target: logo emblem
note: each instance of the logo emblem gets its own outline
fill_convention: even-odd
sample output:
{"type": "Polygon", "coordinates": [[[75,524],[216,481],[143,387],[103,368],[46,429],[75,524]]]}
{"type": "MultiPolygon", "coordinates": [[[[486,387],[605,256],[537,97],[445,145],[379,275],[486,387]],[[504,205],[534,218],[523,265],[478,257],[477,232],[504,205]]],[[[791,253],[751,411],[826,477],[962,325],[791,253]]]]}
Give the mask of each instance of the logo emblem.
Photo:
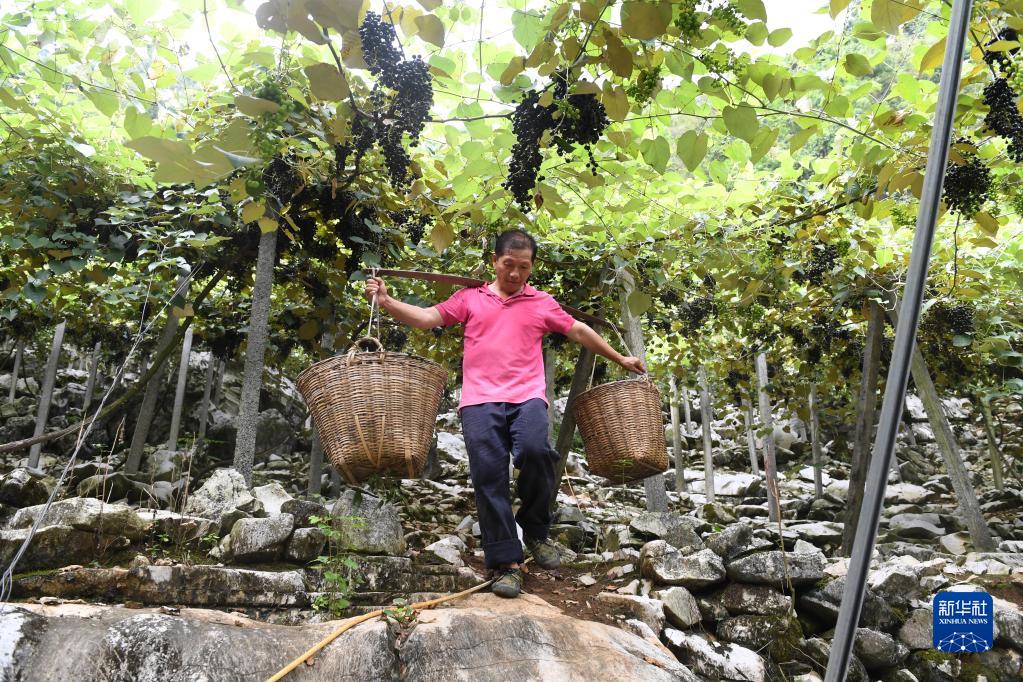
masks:
{"type": "Polygon", "coordinates": [[[993,601],[991,596],[984,592],[938,592],[933,599],[933,647],[940,651],[950,653],[984,652],[992,648],[994,636],[993,601]]]}

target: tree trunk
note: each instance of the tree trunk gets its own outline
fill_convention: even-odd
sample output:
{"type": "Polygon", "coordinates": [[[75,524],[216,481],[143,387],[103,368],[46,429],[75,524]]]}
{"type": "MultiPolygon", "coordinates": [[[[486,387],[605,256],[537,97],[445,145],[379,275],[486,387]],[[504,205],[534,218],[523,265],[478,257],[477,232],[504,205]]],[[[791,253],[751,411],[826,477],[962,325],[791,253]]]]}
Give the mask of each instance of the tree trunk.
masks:
{"type": "Polygon", "coordinates": [[[193,327],[190,326],[186,331],[182,346],[181,356],[172,413],[170,429],[166,446],[166,450],[176,450],[187,380],[193,335],[193,327]]]}
{"type": "Polygon", "coordinates": [[[159,338],[155,353],[158,358],[162,357],[155,373],[147,384],[130,445],[129,452],[125,465],[125,474],[131,476],[138,472],[141,462],[143,452],[156,411],[158,399],[163,390],[164,378],[168,363],[164,351],[169,351],[176,337],[179,320],[173,313],[173,307],[183,307],[188,293],[188,285],[182,286],[186,279],[183,275],[178,281],[175,290],[179,292],[168,309],[167,320],[159,338]]]}
{"type": "Polygon", "coordinates": [[[814,478],[815,499],[821,499],[823,495],[822,470],[822,455],[818,414],[817,384],[813,383],[810,388],[809,401],[810,423],[810,437],[811,441],[814,478]]]}
{"type": "MultiPolygon", "coordinates": [[[[323,449],[322,442],[317,428],[313,425],[312,429],[313,433],[310,456],[309,477],[307,487],[307,498],[312,498],[321,494],[322,488],[323,449]]],[[[333,352],[333,332],[328,330],[323,333],[321,339],[321,360],[327,357],[333,352]]],[[[333,314],[329,326],[333,328],[333,314]]]]}
{"type": "Polygon", "coordinates": [[[548,403],[548,438],[552,437],[554,433],[556,417],[554,403],[556,398],[555,393],[556,352],[553,348],[549,348],[544,351],[543,359],[545,374],[546,396],[548,403]]]}
{"type": "Polygon", "coordinates": [[[683,387],[682,392],[682,399],[685,421],[685,433],[687,437],[692,437],[693,433],[692,426],[691,407],[688,387],[683,387]]]}
{"type": "Polygon", "coordinates": [[[994,487],[1000,491],[1004,489],[1003,477],[1002,458],[995,432],[989,402],[978,393],[974,397],[979,405],[983,416],[988,444],[988,449],[991,462],[992,474],[994,487]]]}
{"type": "Polygon", "coordinates": [[[777,468],[776,464],[775,445],[773,434],[773,420],[771,404],[767,388],[768,380],[768,370],[765,352],[759,352],[756,357],[756,370],[759,392],[759,404],[761,420],[766,433],[764,437],[764,464],[769,512],[769,520],[774,521],[780,520],[780,501],[778,497],[777,468]]]}
{"type": "MultiPolygon", "coordinates": [[[[632,355],[645,360],[645,348],[639,319],[633,316],[628,304],[628,298],[635,289],[635,280],[630,272],[623,270],[621,274],[623,287],[620,291],[620,303],[623,325],[625,329],[625,340],[632,355]]],[[[668,498],[662,473],[644,479],[644,485],[647,510],[656,512],[668,510],[668,498]]],[[[663,439],[663,426],[661,435],[663,439]]]]}
{"type": "Polygon", "coordinates": [[[957,442],[943,410],[936,390],[919,347],[914,343],[911,366],[912,376],[926,411],[960,507],[960,511],[970,533],[973,544],[977,551],[995,551],[996,545],[981,511],[967,471],[961,457],[957,442]]]}
{"type": "Polygon", "coordinates": [[[595,355],[592,351],[581,347],[566,403],[564,415],[558,431],[555,448],[559,455],[559,462],[557,467],[555,483],[550,504],[551,509],[555,511],[557,504],[557,495],[563,479],[568,457],[576,427],[573,408],[576,397],[587,389],[588,380],[595,361],[595,355]]]}
{"type": "Polygon", "coordinates": [[[92,402],[100,360],[101,350],[101,342],[97,341],[94,347],[89,366],[89,372],[83,400],[83,406],[82,411],[83,417],[88,416],[88,412],[92,402]]]}
{"type": "Polygon", "coordinates": [[[685,476],[685,468],[687,456],[683,454],[679,402],[679,393],[676,379],[672,374],[669,379],[670,383],[670,412],[674,460],[676,475],[675,488],[676,492],[689,492],[685,476]]]}
{"type": "Polygon", "coordinates": [[[267,341],[271,289],[273,280],[276,243],[278,236],[278,230],[262,233],[259,242],[255,281],[251,295],[251,312],[237,422],[237,439],[233,462],[234,468],[241,473],[247,484],[251,486],[253,464],[256,446],[256,428],[259,411],[259,400],[267,341]]]}
{"type": "MultiPolygon", "coordinates": [[[[62,320],[55,328],[51,350],[45,370],[44,379],[40,393],[34,433],[34,437],[40,437],[44,432],[52,398],[66,323],[62,320]]],[[[30,468],[38,467],[42,445],[38,443],[31,447],[28,462],[30,468]]]]}
{"type": "Polygon", "coordinates": [[[751,465],[751,471],[755,477],[760,477],[760,470],[755,440],[752,402],[748,397],[744,396],[742,400],[743,404],[742,407],[746,432],[748,449],[751,465]]]}
{"type": "Polygon", "coordinates": [[[705,499],[709,502],[716,502],[714,467],[712,449],[712,434],[711,430],[712,412],[712,407],[705,367],[701,365],[698,371],[698,378],[700,386],[700,412],[703,442],[705,475],[704,482],[705,499]]]}
{"type": "Polygon", "coordinates": [[[912,447],[917,447],[917,442],[912,427],[912,420],[906,402],[904,401],[901,420],[906,432],[908,444],[912,447]]]}
{"type": "Polygon", "coordinates": [[[207,366],[204,379],[204,387],[202,401],[200,408],[199,421],[199,429],[194,450],[193,457],[199,456],[204,447],[206,434],[213,380],[216,360],[211,353],[207,366]]]}
{"type": "Polygon", "coordinates": [[[843,532],[842,551],[843,556],[850,557],[864,495],[864,489],[871,456],[872,433],[877,401],[877,388],[881,346],[883,339],[883,311],[878,303],[871,300],[865,347],[863,353],[860,390],[857,404],[855,432],[846,509],[843,532]]]}
{"type": "Polygon", "coordinates": [[[9,402],[13,402],[16,397],[16,391],[17,383],[21,366],[24,349],[24,341],[20,339],[16,341],[16,346],[14,362],[9,393],[9,402]]]}

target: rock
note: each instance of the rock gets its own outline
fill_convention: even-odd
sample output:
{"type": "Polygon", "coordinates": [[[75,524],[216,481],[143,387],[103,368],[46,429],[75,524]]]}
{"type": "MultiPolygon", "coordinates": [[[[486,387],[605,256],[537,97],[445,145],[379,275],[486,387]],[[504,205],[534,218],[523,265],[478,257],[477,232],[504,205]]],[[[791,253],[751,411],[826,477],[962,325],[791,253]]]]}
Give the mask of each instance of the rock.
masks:
{"type": "Polygon", "coordinates": [[[956,682],[960,681],[961,663],[954,655],[932,650],[930,651],[916,651],[910,654],[905,663],[905,667],[919,680],[929,682],[956,682]]]}
{"type": "Polygon", "coordinates": [[[289,561],[304,564],[314,561],[322,552],[326,543],[326,537],[323,531],[314,527],[295,528],[288,542],[285,553],[285,558],[289,561]]]}
{"type": "Polygon", "coordinates": [[[721,532],[712,534],[706,538],[706,546],[723,559],[728,560],[743,552],[752,539],[752,527],[748,524],[743,523],[731,525],[721,532]]]}
{"type": "Polygon", "coordinates": [[[913,610],[898,631],[898,640],[912,650],[933,649],[933,611],[927,607],[913,610]]]}
{"type": "MultiPolygon", "coordinates": [[[[803,643],[802,659],[813,662],[815,668],[822,670],[826,669],[830,652],[830,642],[820,638],[815,637],[807,640],[803,643]]],[[[846,673],[845,682],[870,682],[871,678],[863,665],[853,653],[849,658],[849,662],[846,673]]]]}
{"type": "Polygon", "coordinates": [[[663,540],[656,540],[643,545],[640,556],[641,574],[659,584],[680,585],[689,588],[704,588],[724,581],[725,569],[720,557],[708,548],[694,554],[686,555],[663,540]]]}
{"type": "Polygon", "coordinates": [[[816,546],[822,547],[831,545],[834,546],[841,543],[842,535],[842,524],[834,522],[820,521],[810,523],[788,525],[788,529],[797,533],[800,538],[816,546]]]}
{"type": "Polygon", "coordinates": [[[76,491],[79,496],[100,498],[108,502],[118,500],[138,501],[144,497],[145,486],[140,483],[129,478],[119,471],[107,474],[97,474],[84,479],[78,484],[76,491]]]}
{"type": "Polygon", "coordinates": [[[900,537],[923,539],[934,539],[939,538],[946,534],[938,515],[933,513],[921,514],[904,513],[893,516],[889,521],[889,529],[900,537]]]}
{"type": "Polygon", "coordinates": [[[1013,647],[1017,651],[1023,653],[1023,615],[1018,607],[1013,603],[997,597],[993,597],[996,635],[996,644],[1001,644],[1013,647]]]}
{"type": "Polygon", "coordinates": [[[954,555],[962,555],[966,554],[972,550],[972,542],[968,532],[960,532],[941,536],[939,543],[943,549],[954,555]]]}
{"type": "Polygon", "coordinates": [[[780,550],[758,552],[734,559],[726,564],[728,578],[734,581],[757,584],[765,584],[782,588],[789,579],[795,586],[815,583],[823,577],[824,560],[820,554],[807,554],[787,553],[785,557],[780,550]]]}
{"type": "Polygon", "coordinates": [[[666,541],[670,545],[677,548],[685,554],[691,554],[705,548],[704,544],[695,529],[700,523],[690,517],[686,517],[674,512],[646,512],[638,515],[630,523],[630,529],[641,537],[661,539],[666,541]]]}
{"type": "Polygon", "coordinates": [[[703,519],[709,523],[725,525],[735,523],[737,520],[734,514],[731,506],[725,505],[719,502],[707,502],[697,508],[697,513],[699,518],[703,519]]]}
{"type": "Polygon", "coordinates": [[[447,536],[427,546],[424,550],[424,557],[429,561],[436,563],[446,563],[455,566],[461,566],[465,564],[460,556],[468,549],[464,542],[459,538],[455,536],[447,536]]]}
{"type": "Polygon", "coordinates": [[[284,488],[281,484],[275,481],[265,485],[253,488],[253,495],[262,505],[264,510],[268,515],[273,516],[281,513],[283,504],[293,499],[293,498],[284,488]]]}
{"type": "Polygon", "coordinates": [[[754,652],[741,646],[723,642],[712,642],[697,634],[683,632],[670,628],[665,630],[665,637],[671,650],[675,652],[679,659],[699,675],[711,680],[743,680],[747,682],[765,682],[769,679],[767,667],[763,659],[754,652]]]}
{"type": "Polygon", "coordinates": [[[922,504],[934,498],[935,494],[930,490],[919,485],[904,482],[891,484],[887,486],[885,497],[885,501],[887,505],[900,504],[922,504]]]}
{"type": "Polygon", "coordinates": [[[319,503],[307,500],[296,498],[292,498],[283,502],[280,507],[280,512],[291,514],[294,518],[295,528],[302,528],[311,527],[315,525],[310,518],[314,517],[325,518],[329,516],[329,511],[327,507],[319,503]]]}
{"type": "Polygon", "coordinates": [[[751,585],[739,583],[729,583],[722,592],[722,602],[730,614],[784,615],[790,613],[792,605],[791,597],[783,594],[771,587],[764,585],[751,585]]]}
{"type": "MultiPolygon", "coordinates": [[[[96,536],[92,533],[75,529],[68,526],[45,526],[38,529],[16,568],[20,572],[61,567],[72,564],[88,563],[96,553],[96,536]]],[[[0,530],[0,565],[7,567],[13,560],[29,533],[29,529],[0,530]]]]}
{"type": "Polygon", "coordinates": [[[157,449],[156,451],[146,456],[141,479],[151,481],[173,481],[183,476],[188,465],[188,451],[157,449]]]}
{"type": "Polygon", "coordinates": [[[182,606],[251,607],[276,607],[309,606],[303,571],[258,571],[210,565],[137,565],[130,570],[122,568],[80,568],[55,573],[26,576],[15,581],[14,594],[19,598],[48,596],[66,599],[84,599],[117,602],[131,601],[152,605],[170,604],[182,606]]]}
{"type": "MultiPolygon", "coordinates": [[[[832,580],[822,587],[812,589],[801,595],[798,601],[800,615],[812,616],[831,626],[836,622],[845,587],[846,578],[844,576],[832,580]]],[[[899,619],[886,600],[880,597],[867,587],[860,618],[859,626],[886,631],[893,630],[899,623],[899,619]]]]}
{"type": "Polygon", "coordinates": [[[578,507],[563,505],[559,505],[557,512],[554,514],[553,521],[554,524],[577,524],[586,521],[585,515],[578,507]]]}
{"type": "Polygon", "coordinates": [[[235,561],[242,563],[250,563],[272,560],[280,555],[293,529],[293,517],[288,513],[267,518],[240,518],[233,526],[230,532],[231,542],[231,553],[235,561]]]}
{"type": "Polygon", "coordinates": [[[346,489],[332,508],[332,515],[339,521],[337,525],[338,536],[335,540],[335,545],[339,551],[350,551],[369,554],[401,555],[405,550],[405,541],[398,511],[394,506],[379,499],[365,494],[356,495],[356,491],[346,489]]]}
{"type": "Polygon", "coordinates": [[[237,519],[262,512],[262,505],[249,491],[244,479],[238,471],[232,468],[222,468],[214,471],[201,487],[190,495],[183,511],[186,515],[197,516],[214,520],[219,524],[221,533],[229,532],[237,519]]]}
{"type": "MultiPolygon", "coordinates": [[[[714,491],[716,495],[731,497],[742,497],[747,495],[751,490],[756,488],[761,483],[760,478],[744,472],[736,472],[716,471],[714,477],[714,491]]],[[[705,493],[705,480],[696,480],[691,483],[691,491],[697,493],[705,493]]]]}
{"type": "Polygon", "coordinates": [[[26,507],[45,503],[49,496],[49,490],[43,481],[42,472],[35,471],[23,467],[14,469],[0,478],[0,504],[5,504],[14,507],[26,507]]]}
{"type": "Polygon", "coordinates": [[[799,647],[803,637],[802,629],[793,615],[762,615],[744,614],[720,621],[717,625],[716,634],[722,639],[758,651],[769,650],[773,659],[779,661],[790,660],[799,647]]]}
{"type": "Polygon", "coordinates": [[[20,509],[8,524],[11,529],[29,528],[34,525],[42,515],[42,526],[69,526],[77,530],[115,536],[121,535],[133,540],[139,540],[143,536],[145,527],[143,522],[131,507],[121,504],[108,504],[93,498],[76,497],[54,502],[44,516],[45,504],[20,509]]]}
{"type": "Polygon", "coordinates": [[[597,595],[597,600],[607,607],[610,612],[639,620],[647,625],[657,634],[664,628],[665,620],[664,606],[659,600],[625,594],[619,594],[611,592],[602,592],[597,595]]]}
{"type": "Polygon", "coordinates": [[[872,672],[898,666],[909,655],[909,648],[886,633],[867,628],[857,628],[854,644],[854,651],[868,670],[872,672]]]}
{"type": "Polygon", "coordinates": [[[586,546],[586,542],[587,538],[586,533],[580,526],[567,524],[553,524],[549,530],[549,537],[553,540],[577,552],[582,551],[586,546]]]}
{"type": "Polygon", "coordinates": [[[663,602],[663,611],[667,621],[680,628],[687,629],[701,622],[701,615],[698,603],[689,591],[683,587],[677,586],[664,590],[653,592],[651,596],[663,602]]]}
{"type": "MultiPolygon", "coordinates": [[[[256,447],[255,457],[259,459],[270,454],[287,455],[294,450],[297,438],[296,430],[277,409],[271,408],[259,413],[256,420],[256,447]]],[[[224,415],[212,423],[208,431],[208,455],[215,460],[230,460],[235,448],[237,436],[237,417],[224,415]]]]}
{"type": "Polygon", "coordinates": [[[436,431],[438,454],[442,454],[448,459],[457,462],[468,462],[468,455],[463,436],[461,434],[444,431],[436,431]]]}
{"type": "Polygon", "coordinates": [[[166,510],[137,510],[136,514],[146,526],[154,526],[158,534],[167,535],[173,542],[186,543],[198,540],[210,533],[216,533],[216,526],[213,521],[200,517],[187,516],[166,510]]]}

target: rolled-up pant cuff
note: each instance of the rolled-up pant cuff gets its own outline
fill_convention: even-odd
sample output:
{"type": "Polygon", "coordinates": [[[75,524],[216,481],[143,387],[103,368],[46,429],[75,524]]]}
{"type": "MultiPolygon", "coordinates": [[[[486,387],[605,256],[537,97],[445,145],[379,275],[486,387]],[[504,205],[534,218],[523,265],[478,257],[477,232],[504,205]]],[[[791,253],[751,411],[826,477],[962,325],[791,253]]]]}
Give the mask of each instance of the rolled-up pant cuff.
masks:
{"type": "Polygon", "coordinates": [[[485,560],[485,564],[487,568],[496,568],[502,564],[519,563],[525,560],[521,543],[518,539],[492,543],[483,545],[485,560]]]}

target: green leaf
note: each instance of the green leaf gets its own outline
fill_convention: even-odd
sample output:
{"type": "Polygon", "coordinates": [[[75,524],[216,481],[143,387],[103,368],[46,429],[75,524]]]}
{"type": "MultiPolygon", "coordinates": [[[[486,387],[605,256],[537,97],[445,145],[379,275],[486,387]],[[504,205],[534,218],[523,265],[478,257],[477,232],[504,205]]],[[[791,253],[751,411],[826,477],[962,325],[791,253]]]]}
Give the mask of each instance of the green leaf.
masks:
{"type": "Polygon", "coordinates": [[[542,18],[533,15],[533,14],[517,10],[512,13],[513,38],[526,50],[531,51],[536,46],[545,33],[545,28],[542,18]]]}
{"type": "Polygon", "coordinates": [[[113,95],[104,91],[96,90],[86,90],[85,93],[87,97],[99,111],[109,118],[119,110],[119,100],[113,95]]]}
{"type": "Polygon", "coordinates": [[[761,127],[750,146],[751,152],[751,161],[755,164],[765,156],[770,150],[779,136],[779,130],[766,127],[761,127]]]}
{"type": "Polygon", "coordinates": [[[431,243],[435,251],[439,253],[444,251],[454,240],[454,232],[451,226],[446,222],[440,221],[433,228],[430,235],[431,243]]]}
{"type": "Polygon", "coordinates": [[[789,144],[789,149],[790,153],[794,153],[804,146],[811,136],[818,132],[818,126],[814,125],[795,133],[790,139],[789,144]]]}
{"type": "Polygon", "coordinates": [[[978,212],[973,216],[976,222],[983,232],[992,237],[996,236],[999,229],[1000,225],[996,218],[986,212],[978,212]]]}
{"type": "Polygon", "coordinates": [[[750,24],[745,35],[746,40],[752,44],[757,46],[762,45],[768,36],[768,30],[765,23],[760,21],[750,24]]]}
{"type": "Polygon", "coordinates": [[[652,139],[644,139],[640,144],[640,151],[645,162],[660,172],[664,172],[670,156],[670,145],[664,137],[660,135],[652,139]]]}
{"type": "Polygon", "coordinates": [[[756,135],[759,125],[755,111],[750,107],[743,105],[737,107],[727,106],[722,110],[723,120],[729,132],[735,136],[748,142],[752,143],[756,135]]]}
{"type": "Polygon", "coordinates": [[[523,71],[525,67],[525,59],[520,56],[515,56],[501,74],[499,80],[502,85],[509,86],[511,85],[515,77],[523,71]]]}
{"type": "Polygon", "coordinates": [[[770,32],[768,36],[768,42],[770,46],[777,47],[782,45],[792,37],[793,33],[792,29],[788,28],[780,28],[770,32]]]}
{"type": "Polygon", "coordinates": [[[845,56],[844,65],[847,71],[854,76],[865,76],[872,72],[873,69],[868,59],[862,55],[854,53],[850,53],[845,56]]]}
{"type": "Polygon", "coordinates": [[[639,316],[644,314],[651,307],[653,300],[651,296],[639,290],[635,290],[627,297],[627,304],[629,309],[633,316],[639,316]]]}
{"type": "Polygon", "coordinates": [[[425,40],[438,47],[443,47],[445,40],[445,30],[442,22],[435,14],[426,14],[415,18],[414,24],[419,28],[419,35],[425,40]]]}
{"type": "Polygon", "coordinates": [[[946,38],[943,38],[931,46],[927,51],[921,60],[919,68],[919,72],[923,74],[934,69],[942,64],[946,47],[946,38]]]}
{"type": "Polygon", "coordinates": [[[914,18],[919,12],[920,0],[872,0],[871,6],[870,19],[875,26],[890,34],[896,34],[900,25],[914,18]]]}
{"type": "Polygon", "coordinates": [[[605,81],[604,88],[601,97],[601,101],[607,111],[609,118],[614,121],[623,121],[629,113],[629,104],[628,97],[624,89],[619,86],[612,86],[609,82],[605,81]]]}
{"type": "Polygon", "coordinates": [[[630,50],[626,47],[622,41],[612,34],[608,34],[606,48],[606,61],[614,74],[623,78],[629,78],[633,71],[633,56],[630,50]]]}
{"type": "MultiPolygon", "coordinates": [[[[251,117],[256,118],[265,113],[272,113],[277,111],[281,108],[278,103],[272,101],[245,95],[239,95],[235,97],[235,104],[238,110],[251,117]]],[[[334,67],[329,67],[335,70],[334,67]]]]}
{"type": "Polygon", "coordinates": [[[707,150],[709,138],[705,133],[701,133],[694,130],[687,130],[678,140],[676,150],[678,156],[690,172],[695,171],[705,157],[707,150]]]}
{"type": "Polygon", "coordinates": [[[318,99],[326,101],[339,101],[349,96],[349,90],[343,78],[335,65],[324,63],[318,63],[307,66],[303,69],[309,81],[312,94],[318,99]]]}
{"type": "Polygon", "coordinates": [[[737,0],[735,4],[742,14],[751,19],[767,22],[767,15],[763,0],[737,0]]]}
{"type": "Polygon", "coordinates": [[[432,11],[443,4],[443,0],[417,0],[420,5],[424,7],[428,11],[432,11]]]}
{"type": "Polygon", "coordinates": [[[662,36],[671,20],[672,6],[669,2],[658,2],[660,3],[627,1],[621,6],[621,14],[622,30],[629,36],[642,40],[649,40],[662,36]]]}
{"type": "Polygon", "coordinates": [[[768,74],[763,77],[762,87],[766,96],[769,101],[773,100],[779,93],[784,82],[784,79],[780,76],[776,74],[768,74]]]}
{"type": "Polygon", "coordinates": [[[851,0],[830,0],[830,4],[829,11],[831,17],[836,18],[839,13],[843,10],[850,4],[851,0]]]}
{"type": "Polygon", "coordinates": [[[140,25],[144,24],[148,18],[152,16],[160,6],[161,3],[157,0],[127,0],[124,6],[132,20],[135,24],[140,25]]]}
{"type": "Polygon", "coordinates": [[[957,334],[953,336],[953,346],[958,347],[966,347],[972,344],[973,340],[972,336],[968,335],[957,334]]]}

